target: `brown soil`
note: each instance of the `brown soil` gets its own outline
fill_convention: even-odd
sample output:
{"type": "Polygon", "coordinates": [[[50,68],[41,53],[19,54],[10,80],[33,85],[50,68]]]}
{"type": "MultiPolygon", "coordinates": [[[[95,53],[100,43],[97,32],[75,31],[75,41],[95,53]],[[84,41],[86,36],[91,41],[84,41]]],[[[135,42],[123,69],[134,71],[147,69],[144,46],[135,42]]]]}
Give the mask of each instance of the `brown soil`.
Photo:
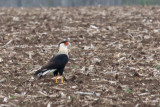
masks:
{"type": "Polygon", "coordinates": [[[150,106],[159,107],[160,105],[160,7],[102,7],[97,7],[59,8],[9,8],[10,9],[2,8],[0,10],[0,91],[0,106],[27,107],[54,107],[58,106],[63,107],[80,107],[85,106],[104,107],[152,107],[150,106]],[[64,75],[67,80],[64,84],[56,84],[52,75],[48,75],[40,80],[33,76],[33,73],[49,60],[57,51],[57,44],[64,40],[69,40],[72,44],[70,51],[70,60],[65,69],[64,75]]]}

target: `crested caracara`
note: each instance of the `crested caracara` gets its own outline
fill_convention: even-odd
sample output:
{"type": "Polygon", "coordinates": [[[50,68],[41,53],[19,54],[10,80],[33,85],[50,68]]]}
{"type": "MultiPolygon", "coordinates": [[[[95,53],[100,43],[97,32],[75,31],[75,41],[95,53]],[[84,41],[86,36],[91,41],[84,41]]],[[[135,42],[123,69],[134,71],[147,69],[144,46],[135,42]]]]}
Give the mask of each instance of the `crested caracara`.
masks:
{"type": "Polygon", "coordinates": [[[60,43],[59,46],[59,50],[57,54],[53,57],[52,57],[48,63],[46,65],[42,66],[42,68],[37,71],[36,71],[34,75],[39,75],[37,74],[41,75],[38,77],[41,78],[46,74],[50,72],[53,72],[54,76],[56,76],[56,82],[57,84],[57,79],[58,73],[61,77],[61,83],[63,83],[63,72],[65,67],[67,63],[69,58],[68,53],[68,46],[71,44],[67,41],[64,41],[60,43]]]}

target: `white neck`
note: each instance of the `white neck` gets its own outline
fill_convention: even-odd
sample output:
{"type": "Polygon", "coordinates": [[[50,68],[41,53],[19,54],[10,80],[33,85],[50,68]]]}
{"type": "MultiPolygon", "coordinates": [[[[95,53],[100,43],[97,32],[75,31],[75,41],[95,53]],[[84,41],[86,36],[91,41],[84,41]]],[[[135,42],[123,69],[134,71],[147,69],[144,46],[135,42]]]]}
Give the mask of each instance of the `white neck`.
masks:
{"type": "Polygon", "coordinates": [[[60,45],[58,54],[64,54],[68,55],[68,48],[66,46],[62,45],[60,45]]]}

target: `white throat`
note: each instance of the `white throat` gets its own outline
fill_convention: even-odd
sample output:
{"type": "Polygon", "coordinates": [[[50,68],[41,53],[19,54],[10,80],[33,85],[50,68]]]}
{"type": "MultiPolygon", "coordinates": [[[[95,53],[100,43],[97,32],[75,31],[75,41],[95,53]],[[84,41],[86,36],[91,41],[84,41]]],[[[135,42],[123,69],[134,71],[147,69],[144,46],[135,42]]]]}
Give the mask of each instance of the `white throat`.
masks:
{"type": "Polygon", "coordinates": [[[68,55],[68,47],[66,46],[63,45],[65,44],[60,44],[59,49],[58,55],[59,54],[64,54],[68,55]]]}

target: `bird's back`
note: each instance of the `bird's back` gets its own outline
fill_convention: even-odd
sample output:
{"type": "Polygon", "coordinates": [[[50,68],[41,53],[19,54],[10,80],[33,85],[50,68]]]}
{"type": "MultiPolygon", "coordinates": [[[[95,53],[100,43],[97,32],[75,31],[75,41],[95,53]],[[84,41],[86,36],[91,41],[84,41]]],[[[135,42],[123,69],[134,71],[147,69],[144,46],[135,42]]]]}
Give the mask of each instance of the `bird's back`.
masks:
{"type": "Polygon", "coordinates": [[[57,69],[65,67],[66,63],[67,65],[68,59],[68,55],[64,54],[60,54],[58,55],[54,56],[56,57],[51,58],[50,62],[51,62],[55,63],[52,65],[54,65],[52,69],[57,69]]]}
{"type": "Polygon", "coordinates": [[[64,54],[59,54],[50,59],[50,61],[44,66],[39,70],[35,72],[35,75],[37,75],[37,74],[46,72],[48,70],[54,70],[59,71],[60,69],[63,70],[68,61],[69,57],[68,59],[68,55],[64,54]]]}

